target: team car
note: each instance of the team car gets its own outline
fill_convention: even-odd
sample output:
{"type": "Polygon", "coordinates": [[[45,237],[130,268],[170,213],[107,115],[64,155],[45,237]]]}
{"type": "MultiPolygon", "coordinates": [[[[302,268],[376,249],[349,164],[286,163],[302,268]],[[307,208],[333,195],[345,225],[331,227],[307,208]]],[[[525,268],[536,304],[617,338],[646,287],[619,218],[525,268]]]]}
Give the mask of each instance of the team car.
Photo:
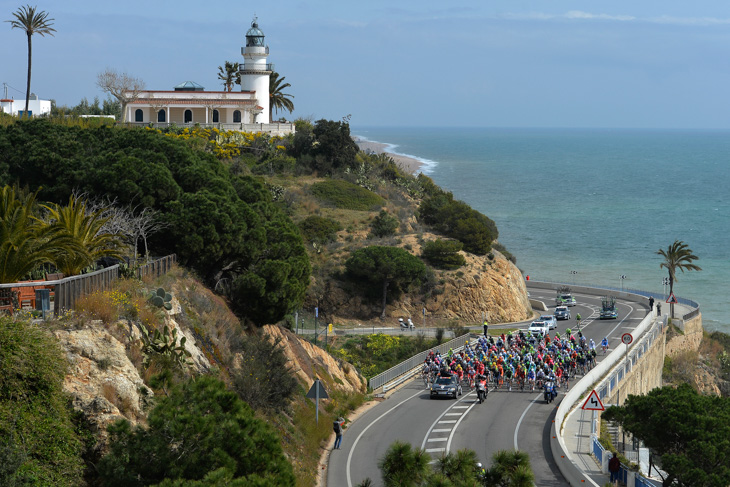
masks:
{"type": "Polygon", "coordinates": [[[555,309],[554,316],[556,320],[568,320],[572,317],[570,311],[567,306],[557,306],[555,309]]]}
{"type": "Polygon", "coordinates": [[[618,315],[615,302],[615,297],[612,296],[610,297],[607,296],[602,298],[602,307],[599,314],[600,319],[617,319],[618,315]]]}
{"type": "Polygon", "coordinates": [[[548,329],[551,330],[557,328],[557,324],[556,317],[552,315],[541,315],[537,321],[541,321],[545,322],[548,326],[548,329]]]}
{"type": "Polygon", "coordinates": [[[447,397],[451,396],[455,399],[462,394],[462,387],[458,380],[457,376],[451,376],[449,377],[438,377],[431,387],[430,394],[430,398],[439,397],[447,397]]]}
{"type": "Polygon", "coordinates": [[[541,335],[545,335],[549,332],[549,328],[548,324],[542,321],[533,321],[528,328],[528,332],[533,335],[537,336],[541,335]]]}
{"type": "Polygon", "coordinates": [[[557,289],[557,295],[555,301],[557,306],[576,306],[576,299],[572,296],[570,287],[566,286],[562,286],[557,289]]]}

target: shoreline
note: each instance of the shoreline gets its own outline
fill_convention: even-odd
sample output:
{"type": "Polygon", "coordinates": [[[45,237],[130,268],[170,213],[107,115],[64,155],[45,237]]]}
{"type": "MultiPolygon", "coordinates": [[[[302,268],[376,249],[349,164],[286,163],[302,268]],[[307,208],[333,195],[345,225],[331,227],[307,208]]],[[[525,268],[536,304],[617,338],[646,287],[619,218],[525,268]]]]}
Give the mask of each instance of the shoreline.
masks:
{"type": "Polygon", "coordinates": [[[353,139],[360,149],[361,150],[367,152],[373,152],[377,154],[386,154],[394,160],[398,166],[410,174],[416,175],[417,174],[423,172],[424,163],[417,159],[411,157],[395,154],[386,150],[390,146],[387,144],[370,141],[361,138],[357,136],[353,136],[353,139]]]}

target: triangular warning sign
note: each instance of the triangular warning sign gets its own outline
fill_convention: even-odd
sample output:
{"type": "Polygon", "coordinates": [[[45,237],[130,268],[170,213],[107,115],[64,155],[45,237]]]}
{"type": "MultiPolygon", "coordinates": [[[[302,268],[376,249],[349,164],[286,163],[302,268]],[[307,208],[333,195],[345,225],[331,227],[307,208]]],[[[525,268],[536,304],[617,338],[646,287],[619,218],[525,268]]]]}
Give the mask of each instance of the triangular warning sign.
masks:
{"type": "Polygon", "coordinates": [[[671,304],[677,304],[679,303],[677,299],[673,293],[672,292],[668,298],[667,297],[666,303],[671,304]]]}
{"type": "Polygon", "coordinates": [[[587,398],[582,407],[583,410],[596,410],[601,411],[605,410],[603,405],[595,390],[592,390],[591,394],[587,398]]]}

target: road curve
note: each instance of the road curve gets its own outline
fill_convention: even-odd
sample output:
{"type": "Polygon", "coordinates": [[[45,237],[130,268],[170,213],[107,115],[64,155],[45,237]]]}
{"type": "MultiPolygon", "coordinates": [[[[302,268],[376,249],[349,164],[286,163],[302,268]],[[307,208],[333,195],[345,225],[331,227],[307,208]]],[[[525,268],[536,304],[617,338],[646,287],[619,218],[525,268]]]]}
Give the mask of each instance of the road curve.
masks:
{"type": "MultiPolygon", "coordinates": [[[[345,431],[341,449],[332,451],[329,458],[327,476],[327,486],[353,487],[369,476],[375,487],[383,484],[377,464],[393,441],[400,440],[425,449],[435,458],[444,452],[467,448],[475,450],[482,463],[489,466],[492,454],[497,450],[518,448],[529,454],[537,485],[550,487],[567,485],[553,460],[549,440],[550,429],[558,403],[545,404],[539,392],[492,390],[484,404],[477,404],[475,395],[466,388],[462,396],[455,401],[451,399],[432,400],[419,377],[409,381],[386,400],[367,411],[345,431]]],[[[608,336],[611,348],[619,346],[621,335],[634,329],[648,312],[646,301],[617,300],[618,318],[614,320],[598,320],[602,295],[576,294],[577,306],[571,308],[572,320],[558,322],[558,332],[563,333],[567,327],[575,329],[575,315],[580,312],[584,325],[581,331],[598,345],[604,336],[608,336]]],[[[555,292],[551,290],[530,288],[531,298],[544,301],[553,313],[555,292]]],[[[526,328],[527,322],[515,326],[526,328]]],[[[599,361],[603,358],[599,351],[599,361]]]]}

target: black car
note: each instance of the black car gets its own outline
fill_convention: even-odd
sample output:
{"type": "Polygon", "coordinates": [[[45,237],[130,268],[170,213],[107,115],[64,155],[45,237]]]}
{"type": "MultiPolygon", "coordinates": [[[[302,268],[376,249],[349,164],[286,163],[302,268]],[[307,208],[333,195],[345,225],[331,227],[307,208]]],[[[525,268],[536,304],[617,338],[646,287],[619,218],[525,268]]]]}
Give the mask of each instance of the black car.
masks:
{"type": "Polygon", "coordinates": [[[455,399],[462,394],[462,388],[457,376],[451,376],[449,377],[438,377],[431,387],[430,396],[431,398],[438,397],[452,397],[455,399]]]}

